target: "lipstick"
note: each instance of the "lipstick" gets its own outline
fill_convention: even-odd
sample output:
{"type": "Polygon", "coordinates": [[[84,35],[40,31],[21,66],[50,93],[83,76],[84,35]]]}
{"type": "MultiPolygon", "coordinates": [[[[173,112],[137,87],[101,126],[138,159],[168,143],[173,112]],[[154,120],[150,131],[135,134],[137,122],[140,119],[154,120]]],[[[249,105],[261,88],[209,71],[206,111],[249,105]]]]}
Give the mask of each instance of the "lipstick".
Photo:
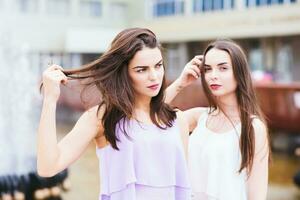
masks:
{"type": "Polygon", "coordinates": [[[218,90],[221,86],[222,85],[215,84],[211,84],[210,87],[212,90],[218,90]]]}
{"type": "Polygon", "coordinates": [[[148,88],[152,90],[157,90],[159,86],[159,84],[154,84],[147,87],[148,88]]]}

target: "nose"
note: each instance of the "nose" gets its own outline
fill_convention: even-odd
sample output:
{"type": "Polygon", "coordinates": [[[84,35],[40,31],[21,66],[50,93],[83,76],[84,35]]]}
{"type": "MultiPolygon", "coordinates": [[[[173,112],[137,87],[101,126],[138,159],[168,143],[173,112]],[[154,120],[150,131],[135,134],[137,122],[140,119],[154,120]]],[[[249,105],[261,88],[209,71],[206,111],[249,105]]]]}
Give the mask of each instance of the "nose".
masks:
{"type": "Polygon", "coordinates": [[[212,69],[212,71],[210,75],[212,75],[209,77],[213,80],[218,79],[219,75],[218,70],[214,69],[212,69]]]}
{"type": "Polygon", "coordinates": [[[151,68],[149,71],[149,79],[152,81],[157,79],[158,78],[158,74],[157,70],[151,68]]]}

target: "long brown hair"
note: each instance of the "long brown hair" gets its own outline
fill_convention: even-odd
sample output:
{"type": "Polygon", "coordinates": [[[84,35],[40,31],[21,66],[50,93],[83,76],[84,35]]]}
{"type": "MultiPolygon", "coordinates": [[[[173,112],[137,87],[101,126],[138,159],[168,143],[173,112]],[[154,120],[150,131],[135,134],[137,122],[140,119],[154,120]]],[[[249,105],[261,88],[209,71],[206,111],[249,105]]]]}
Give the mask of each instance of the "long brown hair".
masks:
{"type": "MultiPolygon", "coordinates": [[[[254,129],[252,124],[253,116],[257,117],[261,120],[266,124],[265,118],[259,106],[252,82],[249,66],[244,52],[239,45],[232,41],[223,39],[221,40],[217,40],[214,42],[210,43],[204,51],[203,64],[205,63],[205,57],[208,52],[212,49],[216,49],[224,51],[228,53],[231,59],[232,63],[234,77],[237,83],[236,94],[239,108],[239,112],[241,123],[240,149],[242,158],[239,173],[245,168],[248,174],[250,173],[252,168],[255,151],[255,138],[254,129]]],[[[209,103],[210,112],[219,108],[217,103],[210,90],[205,80],[205,72],[202,66],[202,71],[201,75],[203,88],[209,103]]]]}
{"type": "MultiPolygon", "coordinates": [[[[114,149],[118,150],[117,144],[118,138],[115,131],[117,125],[120,120],[128,119],[132,118],[135,99],[135,93],[128,72],[128,65],[130,61],[136,53],[146,47],[149,48],[157,48],[161,49],[161,46],[156,38],[155,34],[150,30],[142,28],[131,28],[124,30],[117,35],[112,42],[110,48],[98,59],[78,69],[66,70],[64,72],[67,76],[76,79],[83,79],[88,80],[85,87],[96,86],[100,92],[102,97],[98,107],[98,113],[102,105],[105,109],[102,119],[102,123],[104,128],[104,134],[106,139],[114,149]]],[[[150,116],[153,123],[160,128],[164,129],[172,126],[172,123],[176,117],[175,111],[164,102],[164,92],[166,85],[165,77],[164,75],[162,86],[157,96],[152,98],[150,104],[150,116]]],[[[123,125],[123,133],[127,135],[125,128],[123,125]]]]}

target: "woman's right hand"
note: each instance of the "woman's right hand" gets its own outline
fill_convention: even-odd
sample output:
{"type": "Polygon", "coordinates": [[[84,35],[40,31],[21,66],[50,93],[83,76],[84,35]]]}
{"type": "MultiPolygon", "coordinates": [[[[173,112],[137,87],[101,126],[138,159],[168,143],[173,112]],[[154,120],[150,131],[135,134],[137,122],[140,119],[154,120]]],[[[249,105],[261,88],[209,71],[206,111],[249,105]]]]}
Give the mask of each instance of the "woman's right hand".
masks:
{"type": "Polygon", "coordinates": [[[61,66],[57,65],[52,65],[46,69],[43,73],[43,90],[44,98],[48,100],[55,101],[55,103],[58,99],[60,95],[60,84],[66,84],[66,83],[68,80],[67,76],[62,72],[63,70],[63,68],[61,66]]]}
{"type": "Polygon", "coordinates": [[[201,55],[197,55],[199,56],[195,56],[191,61],[186,64],[180,76],[166,89],[166,92],[165,103],[171,103],[178,93],[185,87],[189,85],[198,79],[200,76],[201,70],[200,72],[200,67],[202,64],[202,60],[203,56],[201,55]]]}
{"type": "Polygon", "coordinates": [[[196,55],[191,61],[186,64],[180,76],[177,80],[179,84],[182,88],[187,86],[194,82],[195,81],[199,78],[201,73],[200,68],[201,64],[202,66],[202,62],[203,56],[201,55],[196,55]]]}

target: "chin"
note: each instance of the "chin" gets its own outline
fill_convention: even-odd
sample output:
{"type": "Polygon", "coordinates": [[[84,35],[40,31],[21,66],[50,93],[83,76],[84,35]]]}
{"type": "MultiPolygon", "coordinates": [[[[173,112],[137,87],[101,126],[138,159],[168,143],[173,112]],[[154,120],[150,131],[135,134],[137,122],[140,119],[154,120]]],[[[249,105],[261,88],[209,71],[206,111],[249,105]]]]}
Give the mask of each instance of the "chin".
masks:
{"type": "Polygon", "coordinates": [[[218,98],[226,95],[226,94],[219,92],[211,92],[213,96],[218,98]]]}
{"type": "Polygon", "coordinates": [[[212,95],[218,98],[227,97],[233,95],[235,95],[235,92],[216,92],[211,94],[214,94],[212,95]]]}
{"type": "Polygon", "coordinates": [[[157,93],[152,95],[151,96],[151,97],[155,97],[159,94],[157,93]]]}
{"type": "Polygon", "coordinates": [[[151,97],[154,97],[158,95],[159,94],[159,90],[158,92],[154,92],[148,95],[151,97]]]}

